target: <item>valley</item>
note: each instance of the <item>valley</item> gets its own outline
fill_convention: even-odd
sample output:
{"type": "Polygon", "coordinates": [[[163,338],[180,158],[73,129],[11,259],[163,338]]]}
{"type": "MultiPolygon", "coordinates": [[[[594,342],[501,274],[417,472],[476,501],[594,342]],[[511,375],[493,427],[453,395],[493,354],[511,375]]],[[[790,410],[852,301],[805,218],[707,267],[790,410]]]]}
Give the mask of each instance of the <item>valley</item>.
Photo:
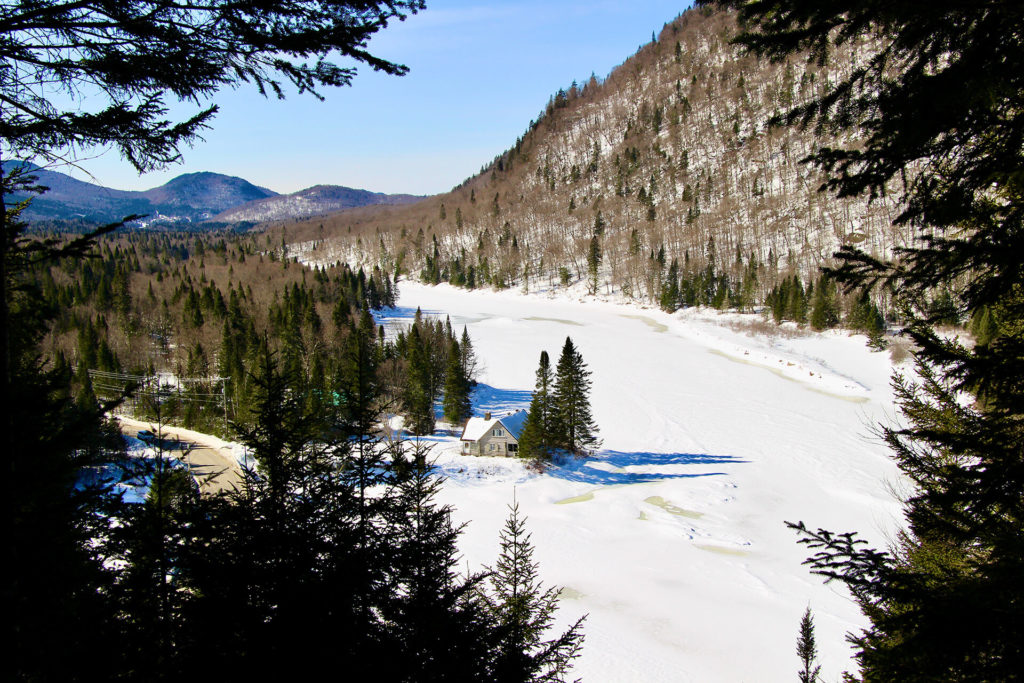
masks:
{"type": "Polygon", "coordinates": [[[455,330],[466,324],[483,368],[474,397],[474,415],[527,408],[539,351],[555,352],[569,334],[593,372],[592,405],[604,444],[593,458],[562,460],[537,472],[515,459],[458,455],[458,435],[445,435],[445,425],[421,440],[431,443],[444,484],[440,500],[453,506],[453,520],[467,525],[458,545],[470,569],[493,563],[499,529],[514,499],[527,517],[544,583],[563,587],[559,626],[587,614],[585,647],[574,673],[588,681],[787,681],[795,668],[792,648],[801,612],[809,604],[815,612],[826,678],[833,679],[852,665],[843,634],[866,623],[846,591],[825,585],[801,564],[807,553],[783,522],[804,520],[811,526],[856,531],[883,547],[900,525],[900,507],[888,488],[902,483],[885,447],[871,435],[872,425],[893,416],[889,355],[870,351],[863,336],[809,332],[789,339],[747,336],[727,327],[728,316],[684,316],[606,302],[574,300],[554,293],[474,292],[402,281],[398,309],[385,309],[377,316],[384,326],[406,323],[417,306],[428,316],[449,316],[455,330]],[[759,359],[759,365],[737,364],[725,355],[759,359]]]}
{"type": "MultiPolygon", "coordinates": [[[[1022,372],[1022,62],[1019,8],[951,3],[931,13],[915,7],[703,0],[666,22],[610,73],[560,87],[516,139],[450,191],[426,197],[319,184],[285,196],[236,177],[201,170],[142,191],[114,191],[57,172],[80,155],[117,151],[139,173],[162,170],[212,127],[218,89],[254,84],[259,95],[310,94],[351,83],[357,71],[330,61],[340,54],[390,79],[414,68],[364,50],[371,35],[426,8],[424,2],[203,4],[165,11],[146,2],[6,4],[2,12],[40,30],[9,22],[0,178],[4,240],[2,342],[12,494],[14,665],[21,680],[141,680],[316,678],[340,660],[352,680],[425,681],[755,682],[1013,680],[1021,668],[1022,372]],[[162,119],[169,96],[206,108],[177,124],[162,119]],[[60,83],[69,105],[50,98],[44,83],[60,83]],[[66,47],[79,22],[96,35],[66,47]]],[[[345,102],[349,113],[395,114],[424,140],[432,140],[416,75],[400,107],[345,102]]],[[[269,107],[268,131],[284,122],[332,142],[348,129],[269,107]]],[[[283,174],[303,163],[304,150],[262,145],[283,174]]],[[[392,139],[355,126],[399,172],[403,158],[385,153],[392,139]]],[[[486,95],[499,104],[515,82],[496,78],[486,95]]],[[[471,7],[460,21],[441,10],[435,28],[488,14],[471,7]]]]}

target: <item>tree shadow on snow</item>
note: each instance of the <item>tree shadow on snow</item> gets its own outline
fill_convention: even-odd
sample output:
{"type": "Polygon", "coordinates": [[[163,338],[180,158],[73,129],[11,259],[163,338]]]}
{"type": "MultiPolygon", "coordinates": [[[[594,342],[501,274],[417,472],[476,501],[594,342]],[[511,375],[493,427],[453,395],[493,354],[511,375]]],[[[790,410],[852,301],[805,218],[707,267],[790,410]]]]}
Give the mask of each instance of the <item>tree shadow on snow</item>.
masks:
{"type": "Polygon", "coordinates": [[[532,392],[528,390],[502,389],[478,382],[471,394],[471,400],[473,407],[473,415],[481,417],[487,412],[491,412],[493,417],[500,417],[519,410],[528,408],[532,397],[532,392]]]}
{"type": "Polygon", "coordinates": [[[726,471],[707,470],[705,466],[741,464],[750,462],[733,456],[704,454],[601,451],[593,458],[579,458],[568,456],[558,457],[546,471],[548,475],[565,480],[600,485],[614,485],[644,483],[676,479],[726,475],[726,471]],[[697,470],[690,472],[690,466],[697,470]]]}
{"type": "MultiPolygon", "coordinates": [[[[398,306],[389,308],[387,307],[372,312],[375,320],[379,325],[383,321],[385,324],[389,322],[398,323],[400,322],[411,325],[415,317],[416,307],[398,306]]],[[[445,315],[443,311],[427,310],[420,309],[425,318],[431,318],[442,317],[445,315]]]]}
{"type": "MultiPolygon", "coordinates": [[[[386,307],[372,312],[373,318],[377,325],[383,325],[389,337],[393,337],[397,332],[405,330],[413,324],[417,307],[397,306],[390,308],[386,307]]],[[[426,309],[420,308],[424,320],[444,320],[447,316],[450,320],[456,337],[461,339],[461,329],[465,325],[482,320],[481,318],[474,318],[449,314],[442,310],[426,309]]]]}

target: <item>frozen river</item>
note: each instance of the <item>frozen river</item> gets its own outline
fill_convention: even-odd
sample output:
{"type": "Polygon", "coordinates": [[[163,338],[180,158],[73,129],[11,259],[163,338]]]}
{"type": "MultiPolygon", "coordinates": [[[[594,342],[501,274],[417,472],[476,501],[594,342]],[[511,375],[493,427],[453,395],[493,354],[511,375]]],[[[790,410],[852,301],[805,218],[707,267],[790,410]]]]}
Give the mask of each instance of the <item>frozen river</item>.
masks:
{"type": "Polygon", "coordinates": [[[559,622],[564,625],[587,613],[585,648],[574,673],[587,681],[792,681],[799,666],[794,652],[800,616],[808,605],[814,610],[824,678],[834,680],[851,664],[843,633],[861,626],[863,618],[843,588],[825,585],[800,564],[807,552],[783,523],[786,519],[838,531],[859,531],[872,542],[885,545],[901,517],[890,489],[901,485],[886,448],[871,434],[872,424],[893,418],[889,356],[868,351],[862,338],[839,333],[771,337],[749,336],[728,326],[744,317],[691,312],[669,315],[656,310],[505,292],[468,291],[402,282],[399,308],[382,317],[386,325],[409,323],[417,306],[427,315],[449,316],[457,332],[467,326],[482,367],[473,411],[501,413],[528,406],[540,351],[547,350],[555,364],[566,337],[570,335],[593,374],[592,409],[604,443],[597,456],[534,474],[512,459],[458,456],[456,438],[436,437],[438,463],[448,478],[442,500],[455,508],[454,519],[469,523],[459,544],[470,567],[494,562],[498,552],[498,532],[514,496],[527,516],[544,582],[564,587],[559,622]]]}

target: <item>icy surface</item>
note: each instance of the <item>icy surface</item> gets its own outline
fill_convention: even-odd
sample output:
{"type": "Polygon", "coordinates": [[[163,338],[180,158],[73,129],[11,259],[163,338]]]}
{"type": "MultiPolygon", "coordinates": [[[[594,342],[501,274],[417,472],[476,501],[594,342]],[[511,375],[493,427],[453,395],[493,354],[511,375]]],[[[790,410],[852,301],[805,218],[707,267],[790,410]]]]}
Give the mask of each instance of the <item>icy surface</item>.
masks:
{"type": "Polygon", "coordinates": [[[467,523],[460,545],[467,567],[478,568],[497,559],[499,529],[514,498],[527,516],[544,582],[563,587],[559,624],[564,625],[587,613],[586,643],[575,673],[586,681],[791,681],[799,667],[794,651],[800,616],[807,605],[814,609],[824,680],[834,680],[853,664],[843,635],[866,621],[841,586],[827,586],[800,564],[807,554],[783,522],[805,520],[809,526],[858,532],[883,547],[900,524],[900,508],[892,492],[904,486],[883,445],[872,434],[873,424],[893,419],[889,356],[869,351],[863,338],[840,333],[757,336],[745,328],[757,317],[690,311],[671,314],[610,303],[428,286],[402,281],[400,308],[381,314],[387,328],[409,323],[417,306],[427,315],[449,315],[456,331],[467,325],[482,369],[473,399],[474,415],[504,413],[528,406],[540,352],[547,349],[554,365],[568,334],[593,372],[592,409],[604,443],[594,459],[562,461],[539,474],[513,458],[460,456],[457,436],[441,428],[433,438],[438,468],[447,477],[442,500],[454,506],[454,521],[467,523]]]}

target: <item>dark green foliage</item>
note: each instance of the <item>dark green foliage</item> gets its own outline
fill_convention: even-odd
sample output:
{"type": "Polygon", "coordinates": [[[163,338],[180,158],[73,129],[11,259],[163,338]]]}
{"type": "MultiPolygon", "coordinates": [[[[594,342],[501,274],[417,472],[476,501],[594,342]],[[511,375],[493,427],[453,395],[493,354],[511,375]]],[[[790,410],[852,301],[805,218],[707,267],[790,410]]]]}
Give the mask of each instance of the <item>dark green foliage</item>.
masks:
{"type": "Polygon", "coordinates": [[[408,338],[408,375],[404,403],[408,429],[414,434],[423,435],[432,433],[435,425],[434,406],[434,395],[429,350],[422,337],[419,325],[414,324],[410,330],[408,338]]]}
{"type": "Polygon", "coordinates": [[[987,346],[999,336],[1000,332],[1000,327],[998,321],[998,314],[988,307],[983,307],[975,312],[971,319],[969,329],[974,334],[977,345],[987,346]]]}
{"type": "Polygon", "coordinates": [[[510,513],[501,532],[501,553],[489,579],[493,594],[485,596],[488,611],[495,623],[496,646],[493,679],[497,683],[521,683],[527,681],[563,681],[572,660],[578,656],[583,640],[581,626],[585,617],[578,620],[567,630],[553,640],[543,640],[553,623],[559,591],[554,587],[544,588],[538,576],[538,565],[533,558],[533,548],[517,503],[510,506],[510,513]]]}
{"type": "Polygon", "coordinates": [[[885,348],[884,336],[885,328],[885,321],[879,309],[871,299],[866,290],[854,299],[846,321],[850,328],[865,333],[869,338],[869,342],[873,348],[885,348]]]}
{"type": "Polygon", "coordinates": [[[580,453],[600,445],[600,440],[596,437],[597,427],[591,414],[589,394],[592,383],[590,377],[591,373],[571,339],[567,337],[556,368],[553,394],[555,435],[553,439],[554,445],[571,453],[580,453]]]}
{"type": "MultiPolygon", "coordinates": [[[[250,386],[247,371],[252,368],[259,339],[266,333],[267,341],[296,375],[309,376],[312,401],[334,400],[327,395],[325,380],[335,374],[348,343],[349,321],[358,319],[362,312],[394,304],[395,287],[377,267],[368,275],[343,265],[310,271],[313,277],[289,282],[268,301],[254,298],[251,288],[218,278],[205,280],[206,272],[193,261],[178,259],[203,252],[210,261],[223,251],[229,279],[236,264],[250,278],[252,271],[242,268],[242,255],[253,246],[246,238],[131,232],[104,239],[89,259],[66,259],[33,267],[30,279],[35,279],[49,306],[55,310],[54,334],[70,336],[78,343],[67,343],[67,356],[77,367],[75,384],[80,386],[85,369],[153,376],[157,370],[195,379],[162,408],[162,420],[220,434],[226,430],[225,418],[241,418],[234,406],[245,404],[250,386]],[[142,282],[153,296],[128,297],[129,313],[116,310],[117,298],[101,296],[106,280],[116,284],[124,273],[136,289],[142,282]],[[153,290],[171,293],[160,306],[153,290]],[[126,317],[130,322],[128,331],[121,323],[126,317]],[[191,276],[198,269],[199,280],[191,276]]],[[[151,418],[142,395],[131,402],[136,416],[151,418]]],[[[107,381],[97,391],[100,398],[112,398],[117,388],[107,381]]]]}
{"type": "Polygon", "coordinates": [[[673,312],[680,307],[680,301],[681,297],[679,283],[679,269],[677,260],[673,259],[662,284],[661,294],[659,303],[662,310],[669,312],[673,312]]]}
{"type": "Polygon", "coordinates": [[[951,291],[944,287],[931,297],[926,307],[929,322],[935,325],[959,326],[961,322],[961,315],[951,291]]]}
{"type": "Polygon", "coordinates": [[[358,326],[350,325],[348,337],[342,353],[340,372],[336,388],[341,409],[340,413],[345,433],[355,438],[360,445],[371,437],[380,410],[381,390],[377,372],[379,361],[379,353],[374,342],[375,325],[368,311],[362,311],[358,326]]]}
{"type": "Polygon", "coordinates": [[[456,544],[460,529],[452,526],[449,507],[434,503],[441,482],[431,471],[427,445],[417,443],[407,450],[403,443],[391,456],[401,473],[397,485],[395,521],[391,530],[397,550],[391,597],[381,608],[381,616],[391,627],[394,648],[383,663],[380,679],[402,681],[467,681],[490,680],[492,628],[477,594],[484,577],[481,573],[462,577],[458,572],[459,557],[456,544]]]}
{"type": "Polygon", "coordinates": [[[434,427],[434,404],[443,398],[442,405],[446,418],[461,422],[471,414],[469,394],[475,383],[474,377],[477,363],[468,332],[464,327],[460,343],[455,337],[449,321],[424,319],[421,311],[417,311],[413,325],[398,334],[393,344],[385,344],[382,349],[384,356],[394,358],[398,367],[388,366],[381,369],[393,368],[402,385],[398,390],[407,427],[412,433],[420,435],[432,433],[434,427]]]}
{"type": "Polygon", "coordinates": [[[819,679],[821,666],[817,664],[817,647],[815,642],[813,617],[809,606],[801,618],[800,631],[797,643],[797,654],[801,663],[801,669],[798,673],[798,679],[800,683],[816,683],[819,679]]]}
{"type": "Polygon", "coordinates": [[[445,419],[451,424],[455,426],[461,425],[471,414],[470,389],[470,383],[463,369],[461,349],[458,342],[453,339],[451,343],[445,377],[443,406],[445,419]]]}
{"type": "Polygon", "coordinates": [[[598,274],[602,258],[602,254],[598,237],[596,234],[591,239],[587,254],[587,263],[590,294],[596,294],[598,289],[598,274]]]}
{"type": "Polygon", "coordinates": [[[906,426],[881,429],[903,473],[915,484],[904,504],[908,527],[888,554],[872,550],[854,536],[795,526],[816,554],[808,561],[817,572],[847,584],[871,623],[868,629],[851,637],[863,681],[1014,681],[1024,672],[1024,546],[1024,294],[1024,274],[1019,255],[1024,252],[1024,147],[1020,143],[1024,122],[1024,38],[1018,28],[1024,21],[1024,8],[1018,2],[953,2],[934,7],[913,2],[833,4],[814,0],[741,2],[720,2],[738,7],[746,31],[738,40],[760,54],[781,59],[803,48],[822,61],[837,48],[872,36],[871,54],[846,78],[782,118],[835,131],[856,129],[865,144],[846,148],[820,147],[811,159],[829,174],[825,187],[843,196],[896,192],[904,207],[896,221],[918,228],[917,240],[886,262],[846,246],[832,275],[850,291],[882,285],[896,296],[917,351],[917,381],[898,377],[893,381],[906,426]],[[934,325],[968,317],[980,320],[998,310],[998,321],[986,343],[969,348],[937,335],[934,325]]]}
{"type": "MultiPolygon", "coordinates": [[[[37,345],[56,312],[43,299],[31,276],[32,267],[66,258],[81,258],[96,236],[87,236],[62,245],[24,238],[19,206],[9,209],[0,202],[2,253],[2,314],[0,320],[3,394],[5,401],[3,437],[5,536],[9,561],[3,588],[8,677],[14,680],[95,680],[123,664],[125,657],[116,645],[122,634],[117,605],[110,600],[116,577],[106,561],[116,557],[107,516],[120,511],[119,499],[110,495],[107,472],[117,478],[118,441],[102,423],[102,409],[85,386],[77,402],[69,391],[70,369],[65,361],[49,366],[38,356],[37,345]]],[[[0,194],[5,200],[11,192],[26,185],[16,172],[0,175],[0,194]]]]}
{"type": "Polygon", "coordinates": [[[840,319],[838,301],[838,292],[834,283],[828,277],[823,276],[818,279],[817,285],[814,289],[811,305],[810,324],[814,329],[819,331],[832,328],[838,325],[840,319]]]}
{"type": "Polygon", "coordinates": [[[543,458],[549,457],[553,449],[557,447],[557,413],[553,395],[554,383],[549,357],[546,351],[542,351],[536,375],[535,389],[519,441],[519,453],[520,457],[543,458]]]}
{"type": "Polygon", "coordinates": [[[794,275],[785,279],[771,291],[766,301],[776,323],[780,323],[787,320],[799,323],[806,322],[807,312],[807,300],[802,281],[798,275],[794,275]]]}
{"type": "Polygon", "coordinates": [[[477,385],[476,378],[477,361],[471,339],[468,334],[468,329],[464,326],[460,342],[460,362],[463,374],[467,379],[472,387],[477,385]]]}

